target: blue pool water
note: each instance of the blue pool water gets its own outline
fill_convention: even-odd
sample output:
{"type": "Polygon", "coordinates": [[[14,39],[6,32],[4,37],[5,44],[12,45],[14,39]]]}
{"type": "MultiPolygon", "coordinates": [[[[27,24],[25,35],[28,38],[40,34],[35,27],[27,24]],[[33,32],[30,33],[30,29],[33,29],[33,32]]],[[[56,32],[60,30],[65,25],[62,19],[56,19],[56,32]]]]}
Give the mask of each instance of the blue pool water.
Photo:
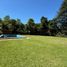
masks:
{"type": "Polygon", "coordinates": [[[25,36],[20,35],[16,35],[16,38],[24,38],[25,36]]]}

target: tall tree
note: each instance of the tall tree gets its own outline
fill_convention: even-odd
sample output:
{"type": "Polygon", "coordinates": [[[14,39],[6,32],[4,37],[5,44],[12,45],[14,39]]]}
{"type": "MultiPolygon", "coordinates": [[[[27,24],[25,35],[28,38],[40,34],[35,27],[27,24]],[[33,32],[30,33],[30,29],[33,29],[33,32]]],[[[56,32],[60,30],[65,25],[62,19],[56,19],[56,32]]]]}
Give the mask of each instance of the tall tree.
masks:
{"type": "Polygon", "coordinates": [[[35,33],[35,29],[36,29],[34,21],[31,17],[28,21],[27,26],[28,33],[33,34],[35,33]]]}
{"type": "Polygon", "coordinates": [[[62,15],[66,15],[67,13],[67,0],[63,0],[63,4],[62,2],[61,6],[59,10],[58,17],[60,17],[62,15]]]}
{"type": "Polygon", "coordinates": [[[11,19],[10,23],[11,21],[11,26],[12,34],[16,34],[16,24],[17,24],[15,19],[11,19]]]}
{"type": "Polygon", "coordinates": [[[48,35],[48,31],[49,29],[48,25],[48,21],[46,17],[41,17],[41,22],[40,33],[43,35],[48,35]]]}
{"type": "Polygon", "coordinates": [[[58,28],[61,33],[67,34],[67,0],[64,0],[61,6],[58,14],[57,19],[56,21],[57,25],[58,28]]]}
{"type": "Polygon", "coordinates": [[[3,28],[2,26],[3,30],[3,33],[7,34],[5,33],[11,33],[10,28],[10,24],[11,26],[10,21],[10,16],[5,16],[3,20],[3,28]]]}
{"type": "Polygon", "coordinates": [[[57,24],[56,26],[55,19],[51,20],[49,20],[49,24],[48,24],[50,32],[50,35],[55,36],[56,36],[56,35],[58,31],[57,24]]]}
{"type": "Polygon", "coordinates": [[[17,18],[16,23],[17,33],[24,33],[24,25],[19,18],[18,20],[17,18]]]}

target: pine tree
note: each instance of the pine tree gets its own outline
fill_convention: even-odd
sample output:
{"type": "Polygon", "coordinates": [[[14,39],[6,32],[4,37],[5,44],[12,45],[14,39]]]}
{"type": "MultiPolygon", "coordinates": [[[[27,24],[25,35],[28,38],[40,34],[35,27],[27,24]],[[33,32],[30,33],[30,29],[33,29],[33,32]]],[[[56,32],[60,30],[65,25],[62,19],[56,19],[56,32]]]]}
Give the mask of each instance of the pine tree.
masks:
{"type": "Polygon", "coordinates": [[[58,29],[62,32],[62,33],[67,34],[67,0],[64,0],[59,11],[58,15],[56,20],[58,29]]]}
{"type": "Polygon", "coordinates": [[[58,16],[58,17],[65,14],[66,16],[67,12],[67,0],[64,0],[59,11],[58,16]]]}

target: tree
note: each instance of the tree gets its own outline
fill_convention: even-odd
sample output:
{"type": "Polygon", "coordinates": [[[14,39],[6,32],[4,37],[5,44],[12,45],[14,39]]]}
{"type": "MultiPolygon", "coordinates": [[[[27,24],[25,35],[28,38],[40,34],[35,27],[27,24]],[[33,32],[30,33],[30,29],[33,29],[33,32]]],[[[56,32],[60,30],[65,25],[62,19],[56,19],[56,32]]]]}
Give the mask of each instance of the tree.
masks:
{"type": "Polygon", "coordinates": [[[41,17],[41,23],[42,27],[47,27],[48,22],[46,17],[41,17]]]}
{"type": "Polygon", "coordinates": [[[40,31],[41,23],[37,23],[35,24],[36,28],[36,34],[39,35],[40,35],[40,31]]]}
{"type": "Polygon", "coordinates": [[[44,35],[48,35],[49,33],[48,32],[49,28],[48,25],[48,21],[46,17],[41,17],[41,25],[40,30],[40,34],[44,35]]]}
{"type": "Polygon", "coordinates": [[[2,23],[3,25],[2,20],[0,17],[0,34],[4,33],[2,31],[2,23]]]}
{"type": "Polygon", "coordinates": [[[59,10],[59,12],[56,20],[56,24],[58,28],[59,31],[57,32],[61,32],[63,34],[67,34],[67,0],[64,0],[59,10]]]}
{"type": "Polygon", "coordinates": [[[65,14],[65,12],[67,16],[67,0],[63,0],[63,4],[62,2],[61,6],[59,10],[58,17],[60,17],[60,16],[65,14]]]}
{"type": "Polygon", "coordinates": [[[5,16],[3,20],[3,22],[5,25],[10,23],[10,16],[5,16]]]}
{"type": "Polygon", "coordinates": [[[12,34],[16,34],[16,24],[17,24],[15,19],[11,19],[10,21],[11,25],[12,34]]]}
{"type": "Polygon", "coordinates": [[[50,31],[50,35],[52,36],[56,36],[56,35],[58,31],[58,29],[55,22],[55,19],[51,20],[49,20],[49,22],[48,26],[50,31]]]}
{"type": "Polygon", "coordinates": [[[10,16],[5,16],[2,22],[2,30],[4,34],[20,34],[24,33],[24,25],[21,21],[20,19],[11,19],[10,16]]]}
{"type": "Polygon", "coordinates": [[[27,25],[27,29],[28,33],[33,34],[35,34],[36,30],[36,27],[33,19],[31,17],[28,21],[27,25]]]}
{"type": "Polygon", "coordinates": [[[19,33],[21,33],[19,34],[24,33],[24,29],[25,27],[23,23],[22,23],[20,19],[17,19],[16,22],[17,23],[16,26],[18,35],[19,33]]]}
{"type": "Polygon", "coordinates": [[[11,33],[10,28],[10,16],[5,16],[3,20],[3,25],[2,30],[3,28],[3,33],[8,34],[6,33],[11,33]]]}

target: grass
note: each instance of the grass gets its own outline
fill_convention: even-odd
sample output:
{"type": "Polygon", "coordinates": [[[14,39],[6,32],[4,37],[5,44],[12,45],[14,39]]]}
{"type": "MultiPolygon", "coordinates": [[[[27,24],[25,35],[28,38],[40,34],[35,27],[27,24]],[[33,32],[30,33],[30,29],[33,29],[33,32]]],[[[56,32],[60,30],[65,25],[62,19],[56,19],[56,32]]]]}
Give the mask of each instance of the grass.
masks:
{"type": "Polygon", "coordinates": [[[41,36],[26,36],[30,38],[29,39],[25,38],[24,39],[10,40],[1,40],[0,43],[0,67],[67,67],[67,38],[55,37],[41,36]]]}

